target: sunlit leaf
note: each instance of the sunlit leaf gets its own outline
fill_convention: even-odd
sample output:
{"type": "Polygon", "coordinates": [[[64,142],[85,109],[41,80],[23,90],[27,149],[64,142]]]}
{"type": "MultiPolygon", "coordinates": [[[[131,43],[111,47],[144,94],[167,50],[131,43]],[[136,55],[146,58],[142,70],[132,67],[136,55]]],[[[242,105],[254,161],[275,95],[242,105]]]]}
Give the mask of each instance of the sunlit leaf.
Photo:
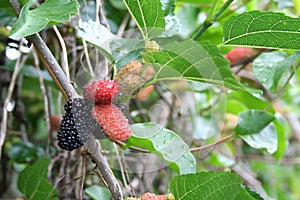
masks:
{"type": "Polygon", "coordinates": [[[162,6],[162,8],[164,12],[165,26],[165,30],[160,37],[170,37],[174,35],[179,33],[182,29],[182,25],[177,17],[174,12],[175,6],[175,0],[161,0],[162,6]]]}
{"type": "Polygon", "coordinates": [[[286,16],[282,13],[267,12],[255,11],[250,11],[252,12],[247,12],[234,17],[233,17],[224,24],[224,45],[238,45],[256,47],[274,48],[281,49],[288,49],[299,50],[300,46],[300,19],[286,16]]]}
{"type": "Polygon", "coordinates": [[[88,42],[98,49],[104,56],[112,62],[114,61],[110,47],[110,42],[114,39],[118,39],[120,38],[113,34],[108,29],[99,23],[89,20],[91,21],[85,22],[83,22],[82,27],[83,28],[78,29],[78,34],[80,37],[88,42]]]}
{"type": "Polygon", "coordinates": [[[148,123],[141,123],[132,125],[131,128],[133,132],[133,136],[129,138],[125,147],[138,146],[148,150],[163,159],[170,164],[171,169],[172,168],[180,174],[195,173],[196,169],[196,161],[194,157],[190,152],[188,147],[186,144],[177,134],[170,130],[165,128],[160,125],[150,122],[148,123]]]}

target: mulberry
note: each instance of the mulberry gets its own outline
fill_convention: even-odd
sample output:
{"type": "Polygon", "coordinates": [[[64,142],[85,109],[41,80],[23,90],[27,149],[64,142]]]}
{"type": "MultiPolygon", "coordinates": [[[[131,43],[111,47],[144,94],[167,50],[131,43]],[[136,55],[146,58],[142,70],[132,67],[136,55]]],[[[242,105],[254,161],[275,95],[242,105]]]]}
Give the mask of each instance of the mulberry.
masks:
{"type": "Polygon", "coordinates": [[[131,136],[131,130],[129,125],[128,120],[123,114],[122,112],[116,105],[112,104],[96,104],[93,108],[92,110],[92,114],[103,129],[104,133],[108,136],[109,139],[114,140],[119,140],[123,141],[127,139],[127,138],[131,136]]]}
{"type": "Polygon", "coordinates": [[[91,110],[93,105],[89,102],[82,98],[73,98],[68,101],[64,108],[66,112],[65,116],[64,116],[59,128],[57,137],[58,141],[58,145],[63,149],[68,150],[73,150],[81,147],[87,141],[90,136],[90,132],[100,139],[106,137],[102,129],[92,115],[91,110]]]}
{"type": "Polygon", "coordinates": [[[113,80],[98,80],[87,84],[84,89],[83,92],[83,97],[92,102],[107,104],[110,103],[115,100],[118,96],[120,91],[118,86],[116,82],[113,80]]]}

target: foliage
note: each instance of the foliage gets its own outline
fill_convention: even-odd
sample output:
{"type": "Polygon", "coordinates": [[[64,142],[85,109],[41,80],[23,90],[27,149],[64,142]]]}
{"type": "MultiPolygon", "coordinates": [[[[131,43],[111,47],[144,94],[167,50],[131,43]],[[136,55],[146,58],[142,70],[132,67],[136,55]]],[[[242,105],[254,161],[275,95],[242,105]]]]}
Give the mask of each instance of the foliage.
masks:
{"type": "Polygon", "coordinates": [[[22,193],[24,193],[27,199],[48,199],[53,198],[56,192],[52,184],[50,184],[46,178],[48,166],[50,162],[50,159],[46,158],[41,158],[41,159],[31,166],[26,167],[23,171],[20,172],[18,182],[18,187],[22,193]]]}
{"type": "Polygon", "coordinates": [[[214,172],[202,172],[194,175],[191,174],[178,176],[171,179],[170,188],[174,195],[176,199],[207,199],[211,200],[218,199],[247,199],[251,200],[258,199],[256,200],[263,199],[256,195],[257,194],[252,195],[242,184],[242,180],[235,174],[228,172],[222,172],[218,173],[214,172]]]}
{"type": "Polygon", "coordinates": [[[156,154],[163,159],[169,163],[170,163],[170,167],[174,169],[177,173],[182,174],[195,173],[196,169],[196,162],[194,157],[189,151],[188,147],[177,134],[172,131],[165,128],[157,124],[149,122],[150,123],[135,124],[131,126],[133,132],[133,136],[129,138],[125,147],[133,146],[137,144],[141,147],[148,150],[152,153],[156,154]]]}
{"type": "Polygon", "coordinates": [[[13,27],[10,33],[10,38],[18,38],[23,37],[34,34],[34,33],[38,32],[44,28],[51,22],[61,23],[61,22],[70,20],[70,15],[77,13],[77,5],[76,1],[67,2],[69,1],[55,0],[57,1],[48,1],[44,3],[40,6],[35,9],[31,10],[31,7],[34,6],[34,1],[30,1],[23,7],[19,17],[17,21],[13,27]]]}
{"type": "Polygon", "coordinates": [[[224,24],[224,45],[239,45],[256,47],[279,48],[299,50],[299,45],[298,40],[300,32],[299,31],[299,18],[293,18],[286,16],[282,13],[253,11],[246,13],[233,17],[224,24]]]}
{"type": "MultiPolygon", "coordinates": [[[[93,152],[86,153],[85,148],[74,152],[62,152],[57,147],[55,137],[64,103],[57,87],[62,87],[54,76],[57,72],[48,67],[40,69],[44,54],[38,58],[37,53],[16,39],[26,37],[30,41],[30,35],[40,32],[44,40],[64,70],[66,83],[75,87],[79,94],[87,79],[112,78],[127,63],[137,60],[143,64],[138,75],[143,82],[137,84],[133,74],[130,84],[143,85],[136,97],[125,105],[133,134],[127,141],[117,143],[123,147],[119,149],[108,139],[99,140],[115,176],[123,183],[122,188],[128,188],[129,181],[139,196],[148,191],[166,194],[169,187],[176,199],[259,199],[272,197],[276,199],[299,199],[300,182],[292,175],[299,172],[299,155],[296,149],[300,141],[299,130],[299,66],[300,30],[298,1],[269,1],[265,6],[255,1],[229,1],[161,0],[113,0],[104,2],[74,0],[70,1],[52,0],[38,2],[29,0],[21,1],[22,9],[16,20],[8,1],[0,6],[0,30],[0,50],[3,55],[17,46],[19,55],[18,60],[0,59],[0,73],[4,75],[0,87],[4,95],[16,88],[13,94],[1,98],[2,132],[4,124],[12,134],[7,133],[1,156],[3,168],[11,171],[18,176],[17,187],[8,181],[6,174],[0,184],[16,189],[15,196],[8,196],[8,187],[1,190],[5,198],[15,198],[22,195],[28,199],[75,198],[110,199],[112,195],[101,181],[102,175],[88,158],[93,152]],[[254,53],[234,63],[227,61],[224,55],[237,46],[252,48],[254,53]],[[21,64],[22,69],[18,72],[19,80],[11,83],[12,75],[21,64]],[[14,24],[8,34],[5,27],[14,24]],[[12,112],[5,121],[5,114],[12,112]],[[143,99],[138,96],[145,91],[143,99]],[[147,171],[154,174],[147,177],[147,171]],[[20,172],[19,166],[26,167],[20,172]],[[148,86],[154,86],[146,92],[148,86]],[[287,170],[287,174],[279,172],[287,170]],[[287,181],[292,184],[283,185],[287,181]],[[96,174],[101,178],[96,180],[96,174]]],[[[1,132],[1,139],[6,135],[1,132]]]]}

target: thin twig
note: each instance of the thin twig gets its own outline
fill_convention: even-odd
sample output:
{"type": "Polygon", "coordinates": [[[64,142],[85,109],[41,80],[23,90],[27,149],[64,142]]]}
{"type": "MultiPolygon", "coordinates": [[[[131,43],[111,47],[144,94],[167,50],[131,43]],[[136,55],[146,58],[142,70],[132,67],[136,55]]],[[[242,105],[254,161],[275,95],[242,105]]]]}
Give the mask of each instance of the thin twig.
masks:
{"type": "Polygon", "coordinates": [[[245,157],[244,158],[248,160],[261,162],[264,163],[278,165],[278,164],[283,165],[299,165],[300,163],[300,157],[293,157],[281,158],[280,160],[270,157],[263,156],[259,155],[245,155],[245,157]]]}
{"type": "MultiPolygon", "coordinates": [[[[135,150],[139,152],[145,153],[149,153],[151,152],[147,150],[139,147],[133,146],[132,146],[128,148],[131,148],[129,149],[135,150]]],[[[126,145],[127,144],[123,142],[118,140],[113,141],[122,147],[126,145]]]]}
{"type": "Polygon", "coordinates": [[[258,179],[255,178],[254,173],[245,163],[238,162],[240,163],[236,163],[233,167],[232,165],[232,170],[240,176],[244,181],[251,189],[259,194],[265,200],[272,200],[264,190],[261,183],[258,179]]]}
{"type": "Polygon", "coordinates": [[[264,109],[264,111],[270,110],[269,109],[276,101],[280,96],[285,88],[287,87],[290,82],[290,81],[294,75],[296,71],[296,70],[300,65],[300,63],[296,68],[290,75],[285,83],[279,90],[276,94],[276,95],[268,104],[264,109]]]}
{"type": "Polygon", "coordinates": [[[58,39],[59,39],[59,42],[61,46],[62,52],[62,58],[61,65],[64,70],[65,73],[68,81],[70,82],[69,66],[68,65],[67,50],[66,45],[62,36],[56,26],[54,24],[53,28],[56,34],[58,39]]]}
{"type": "Polygon", "coordinates": [[[95,161],[98,167],[99,167],[105,181],[112,194],[114,200],[119,200],[123,199],[123,196],[121,192],[119,191],[122,191],[120,186],[118,182],[113,174],[111,170],[108,166],[107,160],[105,158],[102,154],[100,149],[100,145],[98,141],[94,140],[88,140],[86,144],[86,147],[90,148],[88,150],[91,155],[90,157],[95,161]]]}
{"type": "Polygon", "coordinates": [[[97,23],[100,23],[100,18],[99,20],[100,11],[99,13],[101,1],[100,3],[101,0],[95,0],[96,4],[95,8],[96,8],[95,14],[95,18],[97,23]]]}
{"type": "Polygon", "coordinates": [[[86,177],[86,155],[85,155],[83,156],[82,157],[82,174],[83,172],[82,177],[81,186],[79,196],[80,196],[80,200],[84,199],[83,198],[83,192],[84,184],[86,177]]]}
{"type": "Polygon", "coordinates": [[[101,24],[110,30],[110,28],[107,18],[106,18],[104,9],[103,4],[103,0],[100,0],[99,2],[99,6],[100,22],[101,24]]]}
{"type": "MultiPolygon", "coordinates": [[[[92,171],[98,176],[106,187],[108,187],[107,183],[106,182],[101,173],[96,170],[96,169],[95,167],[92,171]]],[[[98,167],[97,164],[96,167],[98,167]]]]}
{"type": "Polygon", "coordinates": [[[125,178],[124,170],[121,160],[121,158],[119,152],[118,146],[114,143],[113,144],[116,154],[117,158],[120,169],[121,174],[123,181],[124,187],[128,186],[127,185],[126,176],[125,178]]]}
{"type": "Polygon", "coordinates": [[[135,192],[134,188],[131,183],[129,175],[128,171],[129,173],[128,165],[127,165],[125,157],[123,153],[121,154],[123,162],[123,163],[125,170],[125,172],[124,172],[126,176],[127,181],[130,187],[131,191],[129,194],[132,196],[135,196],[135,192]]]}
{"type": "MultiPolygon", "coordinates": [[[[4,101],[2,118],[1,123],[0,142],[0,157],[1,159],[2,151],[2,147],[3,147],[6,136],[7,130],[7,122],[8,116],[7,107],[11,99],[18,76],[21,69],[26,59],[24,59],[24,56],[21,52],[21,54],[17,60],[16,64],[15,65],[11,80],[11,81],[9,85],[7,95],[4,101]]],[[[21,46],[22,44],[18,45],[21,46]]]]}
{"type": "MultiPolygon", "coordinates": [[[[192,148],[191,147],[190,152],[199,151],[215,146],[228,140],[235,136],[235,133],[231,133],[233,134],[230,134],[210,144],[198,147],[192,148]]],[[[134,150],[144,153],[149,153],[151,152],[147,150],[139,147],[133,146],[128,147],[133,150],[134,150]]],[[[124,142],[120,141],[113,141],[118,144],[122,147],[126,145],[124,142]]]]}
{"type": "Polygon", "coordinates": [[[200,27],[198,31],[196,33],[192,38],[194,39],[192,40],[198,40],[201,36],[209,27],[213,25],[213,24],[219,17],[229,6],[233,1],[234,0],[227,0],[223,5],[214,15],[212,19],[209,16],[200,27]]]}
{"type": "Polygon", "coordinates": [[[116,35],[118,36],[122,36],[126,27],[126,24],[127,26],[129,19],[130,21],[130,14],[127,13],[122,22],[120,26],[119,27],[118,31],[116,35]]]}
{"type": "Polygon", "coordinates": [[[234,135],[235,137],[235,133],[231,133],[233,134],[230,134],[210,144],[198,147],[192,148],[191,147],[190,152],[199,151],[212,147],[213,147],[221,143],[226,142],[224,141],[231,139],[234,135]]]}
{"type": "Polygon", "coordinates": [[[67,99],[79,97],[79,96],[75,90],[72,85],[68,80],[64,72],[51,52],[40,36],[38,34],[34,34],[34,35],[26,37],[26,39],[32,42],[41,56],[44,64],[49,73],[50,74],[65,97],[67,99]]]}
{"type": "Polygon", "coordinates": [[[48,146],[50,139],[51,132],[50,117],[50,113],[51,113],[49,108],[49,100],[46,89],[44,82],[39,65],[39,60],[35,49],[33,50],[34,64],[35,66],[38,74],[40,86],[40,88],[42,92],[44,101],[45,117],[47,132],[47,141],[46,152],[46,156],[48,156],[49,150],[49,144],[48,146]]]}
{"type": "MultiPolygon", "coordinates": [[[[85,40],[82,40],[84,53],[88,68],[88,70],[91,76],[94,77],[94,71],[89,57],[88,48],[87,44],[85,40]]],[[[82,21],[80,15],[79,16],[79,21],[78,19],[79,25],[79,27],[82,27],[82,21]]]]}

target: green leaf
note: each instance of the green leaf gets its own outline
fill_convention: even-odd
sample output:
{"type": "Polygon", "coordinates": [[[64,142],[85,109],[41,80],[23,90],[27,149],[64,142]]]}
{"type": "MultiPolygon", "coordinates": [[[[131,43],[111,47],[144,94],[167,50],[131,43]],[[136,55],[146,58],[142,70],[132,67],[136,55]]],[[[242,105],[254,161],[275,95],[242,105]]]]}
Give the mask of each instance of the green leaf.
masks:
{"type": "Polygon", "coordinates": [[[224,23],[224,45],[238,45],[254,47],[272,48],[281,49],[288,49],[299,50],[300,46],[300,18],[293,18],[286,16],[282,13],[267,12],[255,11],[244,13],[234,17],[224,23]]]}
{"type": "Polygon", "coordinates": [[[147,41],[150,37],[159,35],[164,29],[165,27],[164,12],[162,9],[162,5],[160,1],[161,0],[124,0],[124,2],[133,19],[134,19],[138,27],[142,33],[143,34],[143,38],[147,41]]]}
{"type": "MultiPolygon", "coordinates": [[[[232,113],[237,115],[238,114],[248,109],[255,109],[262,110],[267,107],[269,103],[258,98],[254,96],[250,93],[245,91],[234,91],[227,95],[226,108],[226,112],[232,113]]],[[[275,113],[274,109],[272,107],[267,111],[273,114],[275,113]]]]}
{"type": "Polygon", "coordinates": [[[31,9],[32,5],[33,5],[33,1],[31,0],[22,8],[20,13],[19,18],[11,30],[10,35],[11,38],[15,39],[28,36],[38,32],[44,28],[50,23],[61,23],[65,21],[69,21],[72,14],[78,14],[78,6],[77,1],[59,0],[49,0],[43,3],[35,9],[31,9]]]}
{"type": "Polygon", "coordinates": [[[248,193],[256,200],[263,200],[263,198],[258,194],[253,191],[248,187],[246,186],[245,188],[248,193]]]}
{"type": "Polygon", "coordinates": [[[289,126],[285,120],[284,122],[281,120],[275,120],[273,123],[276,129],[277,134],[277,138],[278,144],[276,152],[272,155],[278,159],[281,159],[284,155],[287,145],[287,140],[286,136],[288,131],[288,129],[287,127],[289,126]]]}
{"type": "Polygon", "coordinates": [[[175,0],[161,0],[162,6],[163,11],[164,11],[165,29],[165,31],[158,37],[170,37],[179,33],[180,32],[181,34],[182,26],[174,12],[175,6],[175,0]]]}
{"type": "Polygon", "coordinates": [[[18,142],[13,144],[9,151],[9,156],[14,162],[21,163],[30,162],[34,161],[38,158],[42,157],[44,154],[45,153],[42,148],[34,146],[31,143],[27,142],[18,142]]]}
{"type": "Polygon", "coordinates": [[[111,41],[119,39],[116,35],[112,34],[108,29],[99,23],[90,20],[87,22],[83,22],[82,24],[82,28],[78,28],[78,35],[84,40],[85,40],[91,44],[101,52],[109,61],[114,62],[114,60],[110,47],[110,43],[111,41]]]}
{"type": "Polygon", "coordinates": [[[258,133],[261,131],[276,118],[273,115],[268,112],[267,112],[260,110],[248,110],[239,114],[238,119],[238,123],[236,128],[235,129],[236,133],[240,135],[249,135],[253,134],[258,133]]]}
{"type": "Polygon", "coordinates": [[[170,189],[174,196],[176,200],[189,200],[194,199],[217,200],[223,199],[230,200],[252,200],[257,199],[250,195],[241,181],[243,180],[235,174],[230,172],[202,172],[195,174],[190,174],[177,176],[171,179],[170,185],[170,189]]]}
{"type": "Polygon", "coordinates": [[[141,53],[144,51],[145,45],[143,40],[135,38],[131,38],[127,39],[117,39],[113,40],[110,42],[110,46],[112,53],[113,59],[114,57],[116,69],[120,69],[123,66],[131,61],[136,60],[142,61],[141,60],[141,53]]]}
{"type": "Polygon", "coordinates": [[[168,15],[172,16],[174,15],[175,5],[175,0],[160,0],[160,1],[162,5],[162,9],[164,12],[164,16],[168,16],[168,15]]]}
{"type": "MultiPolygon", "coordinates": [[[[21,68],[20,73],[21,74],[25,76],[38,79],[39,77],[39,75],[36,68],[31,65],[23,65],[25,66],[21,68]]],[[[41,77],[46,81],[50,81],[52,82],[53,80],[48,71],[44,70],[40,70],[41,72],[41,77]]],[[[15,63],[13,62],[10,63],[2,66],[0,66],[0,69],[6,69],[10,71],[13,71],[15,66],[15,63]]]]}
{"type": "Polygon", "coordinates": [[[109,3],[115,8],[121,10],[126,10],[126,7],[123,1],[124,0],[109,0],[109,3]]]}
{"type": "Polygon", "coordinates": [[[210,0],[200,0],[202,1],[196,0],[176,0],[179,2],[187,3],[191,3],[199,5],[202,5],[203,3],[203,7],[208,4],[211,4],[213,2],[210,0]]]}
{"type": "Polygon", "coordinates": [[[261,149],[265,150],[269,153],[272,154],[277,151],[278,147],[278,140],[276,130],[273,124],[274,123],[271,123],[265,128],[259,132],[255,134],[247,135],[240,135],[240,137],[252,147],[257,149],[261,149]]]}
{"type": "Polygon", "coordinates": [[[17,184],[19,189],[26,197],[26,199],[31,200],[47,199],[51,199],[50,197],[54,198],[56,191],[52,184],[48,183],[47,176],[48,166],[50,162],[50,158],[41,158],[41,159],[32,165],[27,167],[22,171],[20,172],[17,184]]]}
{"type": "Polygon", "coordinates": [[[98,200],[102,199],[100,200],[110,200],[111,198],[111,194],[109,190],[107,188],[101,187],[97,185],[93,185],[85,189],[85,192],[93,199],[98,200]]]}
{"type": "Polygon", "coordinates": [[[196,161],[194,157],[190,152],[188,147],[184,141],[174,132],[165,128],[160,125],[150,122],[146,123],[138,123],[131,126],[133,134],[129,139],[125,147],[138,146],[148,150],[163,159],[167,162],[170,163],[170,167],[176,171],[181,174],[195,173],[196,169],[196,161]]]}
{"type": "Polygon", "coordinates": [[[235,78],[232,73],[228,63],[223,57],[216,46],[205,43],[199,43],[190,39],[179,42],[173,42],[165,46],[163,50],[158,52],[148,52],[143,54],[143,58],[149,63],[151,63],[156,74],[154,78],[151,83],[161,80],[183,79],[208,83],[226,87],[232,89],[242,89],[243,87],[235,78]]]}
{"type": "Polygon", "coordinates": [[[180,31],[180,35],[187,36],[188,36],[194,32],[198,27],[200,22],[199,23],[198,15],[200,11],[200,9],[194,5],[190,4],[189,4],[180,8],[180,9],[177,13],[177,17],[178,17],[182,25],[182,30],[180,31]]]}
{"type": "Polygon", "coordinates": [[[275,93],[280,86],[280,81],[284,79],[283,83],[281,85],[282,85],[287,81],[288,77],[289,76],[283,76],[285,75],[287,71],[300,56],[300,53],[298,52],[290,56],[289,56],[284,52],[265,52],[258,56],[254,61],[252,65],[253,72],[258,80],[261,82],[264,87],[268,89],[272,92],[275,93]]]}

